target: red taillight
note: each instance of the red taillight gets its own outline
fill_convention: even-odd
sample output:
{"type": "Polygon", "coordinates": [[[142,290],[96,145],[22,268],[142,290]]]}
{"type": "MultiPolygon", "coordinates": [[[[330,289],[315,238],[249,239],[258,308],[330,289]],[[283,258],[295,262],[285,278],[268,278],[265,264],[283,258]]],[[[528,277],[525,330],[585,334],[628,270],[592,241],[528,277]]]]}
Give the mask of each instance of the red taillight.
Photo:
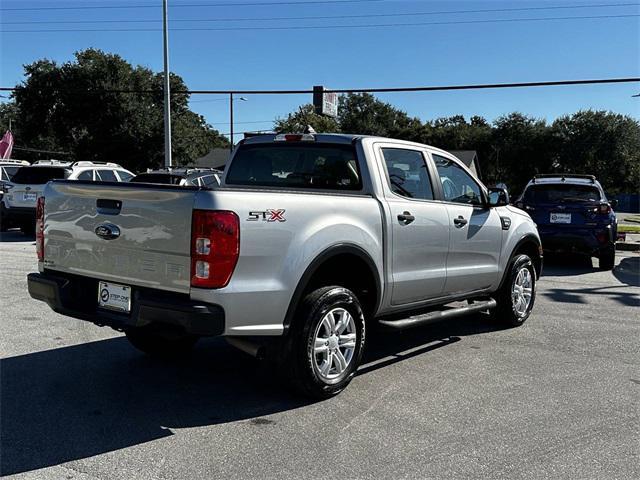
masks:
{"type": "Polygon", "coordinates": [[[194,210],[192,218],[191,253],[191,283],[192,287],[211,288],[221,288],[227,285],[234,271],[239,255],[239,218],[234,212],[225,211],[194,210]]]}
{"type": "Polygon", "coordinates": [[[36,249],[38,261],[44,261],[44,218],[45,202],[45,198],[41,196],[37,198],[36,209],[36,225],[35,229],[36,233],[36,249]]]}
{"type": "Polygon", "coordinates": [[[609,204],[600,204],[599,207],[598,212],[601,214],[609,214],[611,210],[611,208],[609,204]]]}

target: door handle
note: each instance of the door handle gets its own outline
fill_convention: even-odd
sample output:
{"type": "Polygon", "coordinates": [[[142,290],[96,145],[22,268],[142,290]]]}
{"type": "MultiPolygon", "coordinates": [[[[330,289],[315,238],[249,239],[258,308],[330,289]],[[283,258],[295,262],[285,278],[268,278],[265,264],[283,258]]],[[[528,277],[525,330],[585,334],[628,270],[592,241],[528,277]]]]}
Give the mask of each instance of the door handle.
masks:
{"type": "Polygon", "coordinates": [[[405,223],[403,224],[408,224],[414,221],[416,219],[415,218],[410,212],[406,211],[401,214],[397,214],[399,215],[397,217],[399,221],[405,223]]]}
{"type": "Polygon", "coordinates": [[[462,227],[468,223],[468,222],[465,218],[460,215],[461,216],[459,216],[453,220],[454,224],[458,227],[462,227]]]}

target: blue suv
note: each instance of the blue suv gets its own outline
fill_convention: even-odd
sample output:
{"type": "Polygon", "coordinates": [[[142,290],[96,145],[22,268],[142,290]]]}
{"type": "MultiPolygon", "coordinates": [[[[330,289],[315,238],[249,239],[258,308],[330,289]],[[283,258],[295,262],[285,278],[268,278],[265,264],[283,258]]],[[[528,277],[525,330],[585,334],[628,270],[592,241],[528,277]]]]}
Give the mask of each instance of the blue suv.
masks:
{"type": "Polygon", "coordinates": [[[615,242],[617,235],[617,220],[613,209],[618,202],[608,200],[600,183],[591,175],[550,175],[537,175],[528,183],[519,199],[515,202],[515,206],[524,210],[532,217],[538,228],[544,250],[548,252],[573,252],[598,257],[600,270],[612,270],[615,262],[615,242]]]}

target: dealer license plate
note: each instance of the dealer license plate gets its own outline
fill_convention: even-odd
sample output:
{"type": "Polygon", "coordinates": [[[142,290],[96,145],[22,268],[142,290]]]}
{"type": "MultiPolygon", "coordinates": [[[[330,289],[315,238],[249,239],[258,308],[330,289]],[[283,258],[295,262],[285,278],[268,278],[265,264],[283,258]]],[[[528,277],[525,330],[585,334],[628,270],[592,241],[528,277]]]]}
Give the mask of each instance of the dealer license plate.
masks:
{"type": "Polygon", "coordinates": [[[123,312],[129,313],[131,309],[131,287],[109,282],[100,281],[98,291],[98,303],[99,307],[123,312]]]}
{"type": "Polygon", "coordinates": [[[571,222],[571,214],[569,213],[551,213],[550,216],[550,223],[557,223],[570,224],[571,222]]]}
{"type": "Polygon", "coordinates": [[[37,193],[24,193],[23,196],[23,201],[30,201],[35,202],[37,197],[37,193]]]}

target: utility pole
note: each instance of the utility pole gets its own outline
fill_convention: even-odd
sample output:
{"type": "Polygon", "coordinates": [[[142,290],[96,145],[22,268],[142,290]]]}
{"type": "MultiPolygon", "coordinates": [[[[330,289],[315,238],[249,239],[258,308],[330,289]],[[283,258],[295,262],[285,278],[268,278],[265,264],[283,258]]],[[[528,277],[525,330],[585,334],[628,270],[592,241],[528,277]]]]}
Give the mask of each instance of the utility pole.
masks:
{"type": "Polygon", "coordinates": [[[173,165],[172,160],[171,133],[170,91],[169,62],[168,28],[168,0],[163,0],[163,39],[164,61],[164,127],[165,149],[165,167],[170,169],[173,165]]]}

